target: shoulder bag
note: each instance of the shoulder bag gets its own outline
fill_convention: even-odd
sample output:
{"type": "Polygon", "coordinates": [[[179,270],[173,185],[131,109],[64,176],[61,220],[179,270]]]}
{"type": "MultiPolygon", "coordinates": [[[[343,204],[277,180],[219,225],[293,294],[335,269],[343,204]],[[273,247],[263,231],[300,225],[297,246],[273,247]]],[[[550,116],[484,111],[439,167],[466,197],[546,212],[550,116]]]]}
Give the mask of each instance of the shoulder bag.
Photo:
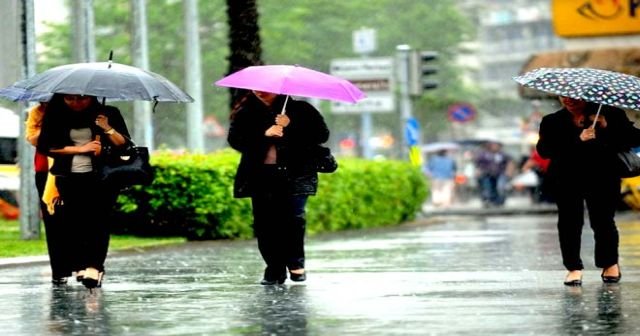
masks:
{"type": "Polygon", "coordinates": [[[623,151],[617,153],[618,165],[618,172],[622,178],[634,177],[640,175],[640,157],[635,152],[631,150],[623,151]]]}
{"type": "Polygon", "coordinates": [[[335,172],[338,168],[338,162],[332,154],[330,148],[319,145],[316,146],[311,149],[311,163],[313,168],[316,172],[323,173],[331,173],[335,172]]]}
{"type": "Polygon", "coordinates": [[[110,146],[105,146],[102,150],[100,157],[102,158],[102,166],[99,170],[99,174],[102,181],[107,184],[121,188],[126,188],[135,185],[149,185],[153,180],[153,171],[149,161],[149,152],[147,147],[141,147],[137,146],[128,140],[127,144],[118,147],[110,146]]]}

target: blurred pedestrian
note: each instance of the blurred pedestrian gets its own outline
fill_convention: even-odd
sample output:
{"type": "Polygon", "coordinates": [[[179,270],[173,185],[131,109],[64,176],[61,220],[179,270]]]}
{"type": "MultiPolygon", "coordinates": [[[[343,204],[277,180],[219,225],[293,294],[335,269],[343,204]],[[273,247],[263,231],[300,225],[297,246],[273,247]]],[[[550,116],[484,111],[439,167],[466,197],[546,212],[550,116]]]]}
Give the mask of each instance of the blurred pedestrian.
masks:
{"type": "Polygon", "coordinates": [[[241,157],[234,183],[234,197],[251,197],[253,210],[253,227],[258,243],[259,250],[267,266],[261,284],[266,285],[283,284],[287,277],[287,268],[291,281],[302,281],[306,280],[304,241],[306,223],[305,208],[308,196],[316,194],[318,179],[317,173],[309,164],[309,149],[328,140],[329,130],[320,113],[311,105],[305,102],[294,100],[273,93],[253,91],[238,104],[231,115],[231,121],[228,137],[229,144],[241,153],[241,157]],[[286,113],[280,113],[286,101],[286,113]]]}
{"type": "Polygon", "coordinates": [[[618,263],[618,253],[619,237],[614,218],[620,197],[620,175],[615,168],[616,152],[640,145],[640,131],[634,127],[622,110],[603,105],[596,124],[593,123],[598,106],[587,102],[566,97],[559,97],[563,107],[558,111],[544,117],[541,123],[537,148],[540,155],[551,160],[548,169],[548,176],[558,210],[558,231],[563,263],[568,271],[564,281],[564,285],[573,286],[582,285],[582,271],[584,267],[580,255],[582,228],[584,224],[584,206],[585,202],[595,240],[595,265],[602,269],[601,277],[604,283],[614,283],[620,281],[621,273],[618,263]]]}
{"type": "Polygon", "coordinates": [[[548,179],[546,179],[547,172],[550,161],[551,160],[541,157],[534,145],[528,159],[524,163],[521,168],[522,173],[532,172],[536,174],[538,182],[531,190],[532,201],[535,203],[547,203],[552,202],[552,198],[550,192],[549,193],[548,179]]]}
{"type": "Polygon", "coordinates": [[[433,205],[437,207],[448,207],[452,204],[454,196],[455,180],[457,168],[455,160],[449,156],[447,150],[441,150],[429,158],[426,165],[426,173],[429,177],[431,182],[431,197],[433,205]]]}
{"type": "MultiPolygon", "coordinates": [[[[58,216],[56,216],[54,204],[57,200],[57,190],[53,184],[54,176],[49,174],[49,164],[47,156],[36,150],[34,157],[34,164],[36,188],[38,192],[42,219],[44,226],[50,265],[52,272],[52,283],[55,285],[61,285],[66,284],[73,271],[71,247],[73,243],[65,232],[64,227],[61,223],[56,222],[58,216]],[[45,185],[47,190],[45,196],[45,185]]],[[[41,132],[42,122],[46,108],[46,103],[42,103],[30,109],[27,117],[25,135],[28,142],[34,146],[37,146],[39,137],[41,132]]]]}
{"type": "Polygon", "coordinates": [[[511,171],[513,163],[511,157],[502,151],[502,144],[494,141],[489,141],[482,146],[481,150],[475,155],[474,159],[480,192],[481,199],[484,206],[500,206],[504,205],[506,198],[506,190],[507,180],[511,171]]]}
{"type": "Polygon", "coordinates": [[[88,288],[100,287],[104,273],[104,266],[109,244],[109,216],[116,199],[118,190],[102,183],[97,174],[101,163],[98,157],[104,142],[114,146],[124,146],[128,140],[129,135],[125,122],[117,108],[100,104],[95,96],[63,94],[55,94],[46,107],[37,149],[41,152],[55,159],[50,169],[51,174],[55,176],[55,184],[59,192],[61,205],[56,208],[57,222],[65,232],[64,242],[71,246],[74,258],[73,265],[78,279],[88,288]]]}

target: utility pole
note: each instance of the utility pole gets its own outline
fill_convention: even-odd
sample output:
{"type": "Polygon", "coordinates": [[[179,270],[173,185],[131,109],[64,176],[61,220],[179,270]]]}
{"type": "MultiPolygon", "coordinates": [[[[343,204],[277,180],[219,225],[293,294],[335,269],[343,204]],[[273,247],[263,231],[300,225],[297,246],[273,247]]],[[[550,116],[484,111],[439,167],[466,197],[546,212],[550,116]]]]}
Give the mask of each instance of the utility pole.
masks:
{"type": "Polygon", "coordinates": [[[184,0],[183,4],[185,28],[185,82],[186,92],[193,97],[194,102],[187,104],[187,139],[188,149],[193,152],[204,152],[204,138],[202,125],[203,121],[202,92],[202,84],[200,52],[200,44],[198,28],[199,27],[198,12],[198,0],[184,0]]]}
{"type": "Polygon", "coordinates": [[[405,130],[407,123],[412,117],[412,102],[409,93],[409,67],[411,48],[409,45],[396,45],[397,83],[399,89],[400,117],[401,115],[400,126],[400,134],[403,134],[402,151],[402,157],[408,157],[409,149],[409,144],[405,130]]]}
{"type": "MultiPolygon", "coordinates": [[[[148,39],[147,28],[146,5],[146,0],[131,0],[131,8],[133,23],[132,49],[133,65],[145,70],[149,70],[148,39]]],[[[141,101],[133,101],[134,117],[134,142],[139,145],[148,147],[152,151],[154,146],[153,135],[153,122],[151,110],[149,102],[141,101]]]]}
{"type": "Polygon", "coordinates": [[[93,0],[73,0],[71,8],[72,8],[72,20],[73,52],[73,57],[76,62],[92,62],[96,60],[95,51],[94,25],[93,0]]]}
{"type": "MultiPolygon", "coordinates": [[[[26,104],[24,109],[20,112],[20,127],[19,138],[17,139],[20,170],[20,195],[19,199],[20,217],[20,225],[21,239],[26,240],[40,239],[40,210],[38,194],[35,188],[35,184],[34,165],[33,160],[35,152],[33,147],[25,141],[26,125],[22,121],[26,120],[30,105],[26,104]]],[[[35,41],[34,14],[34,5],[33,0],[22,0],[22,30],[23,78],[29,78],[35,75],[36,62],[35,41]]]]}
{"type": "MultiPolygon", "coordinates": [[[[366,59],[368,55],[376,50],[376,30],[369,28],[363,27],[353,32],[353,46],[354,52],[360,54],[361,58],[366,59]]],[[[360,140],[362,152],[362,157],[366,159],[373,159],[373,151],[371,147],[370,140],[373,134],[373,117],[371,111],[363,111],[361,114],[361,133],[360,140]]]]}

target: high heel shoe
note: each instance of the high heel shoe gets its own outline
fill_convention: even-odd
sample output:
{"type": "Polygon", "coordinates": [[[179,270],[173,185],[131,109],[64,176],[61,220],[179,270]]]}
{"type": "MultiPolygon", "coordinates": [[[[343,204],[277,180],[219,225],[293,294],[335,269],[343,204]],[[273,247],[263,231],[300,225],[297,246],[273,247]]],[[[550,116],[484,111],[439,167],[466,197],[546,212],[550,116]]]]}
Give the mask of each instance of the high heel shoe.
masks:
{"type": "Polygon", "coordinates": [[[290,280],[296,282],[302,282],[306,280],[306,271],[302,273],[294,273],[290,271],[290,280]]]}
{"type": "Polygon", "coordinates": [[[563,283],[565,286],[582,286],[582,276],[581,274],[579,279],[570,280],[566,280],[566,277],[565,280],[563,283]]]}
{"type": "Polygon", "coordinates": [[[57,287],[57,286],[61,286],[66,285],[68,281],[66,277],[53,277],[52,280],[52,284],[57,287]]]}
{"type": "Polygon", "coordinates": [[[88,289],[99,288],[101,287],[102,280],[104,272],[101,272],[94,268],[89,267],[85,271],[84,276],[82,280],[83,285],[88,289]]]}
{"type": "Polygon", "coordinates": [[[279,285],[283,284],[286,280],[286,273],[282,273],[279,277],[275,278],[273,276],[272,272],[269,271],[269,268],[266,268],[264,274],[263,278],[260,282],[261,285],[267,286],[274,285],[278,284],[279,285]]]}
{"type": "Polygon", "coordinates": [[[615,283],[619,283],[619,282],[621,278],[621,272],[619,266],[618,267],[618,275],[616,276],[605,276],[604,273],[605,272],[604,268],[601,274],[602,281],[605,283],[610,283],[608,284],[615,283]]]}

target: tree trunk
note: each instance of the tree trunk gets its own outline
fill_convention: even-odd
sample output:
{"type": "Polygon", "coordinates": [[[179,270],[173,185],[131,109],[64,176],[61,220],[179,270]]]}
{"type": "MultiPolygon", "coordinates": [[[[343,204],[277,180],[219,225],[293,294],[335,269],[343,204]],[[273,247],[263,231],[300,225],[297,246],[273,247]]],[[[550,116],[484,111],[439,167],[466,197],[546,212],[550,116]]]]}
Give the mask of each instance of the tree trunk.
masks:
{"type": "MultiPolygon", "coordinates": [[[[261,57],[262,52],[260,36],[259,35],[258,14],[256,0],[227,0],[227,13],[229,29],[229,48],[230,50],[228,75],[251,65],[259,65],[263,64],[261,57]]],[[[247,90],[237,89],[230,89],[231,97],[230,104],[232,109],[241,98],[246,95],[247,90]]]]}

